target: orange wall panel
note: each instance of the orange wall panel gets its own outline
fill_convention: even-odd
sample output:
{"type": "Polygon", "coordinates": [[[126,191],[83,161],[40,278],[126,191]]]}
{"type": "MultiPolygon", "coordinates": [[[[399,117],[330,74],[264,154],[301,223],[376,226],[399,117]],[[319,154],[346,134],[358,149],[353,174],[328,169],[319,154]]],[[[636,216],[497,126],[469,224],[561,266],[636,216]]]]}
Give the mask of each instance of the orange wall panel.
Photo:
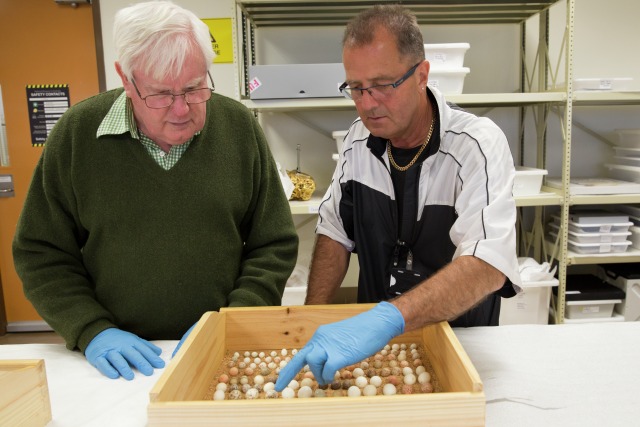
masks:
{"type": "Polygon", "coordinates": [[[41,320],[24,296],[21,283],[14,269],[11,251],[11,244],[29,185],[33,170],[42,152],[42,148],[32,147],[26,93],[26,86],[36,84],[68,84],[71,104],[98,93],[99,87],[92,10],[92,5],[83,4],[76,8],[66,5],[58,5],[52,0],[30,0],[26,1],[0,0],[0,84],[2,88],[10,163],[9,167],[0,167],[0,174],[12,174],[14,180],[15,198],[0,198],[0,267],[7,322],[41,320]]]}

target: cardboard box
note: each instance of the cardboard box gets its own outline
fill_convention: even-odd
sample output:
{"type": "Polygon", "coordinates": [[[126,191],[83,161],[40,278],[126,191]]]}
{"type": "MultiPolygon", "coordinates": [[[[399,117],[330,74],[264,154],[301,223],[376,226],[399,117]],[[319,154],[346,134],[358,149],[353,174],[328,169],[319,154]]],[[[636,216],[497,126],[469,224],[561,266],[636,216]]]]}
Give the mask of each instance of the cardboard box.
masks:
{"type": "Polygon", "coordinates": [[[391,343],[418,343],[423,345],[443,392],[426,394],[348,397],[206,401],[202,400],[211,384],[227,350],[232,351],[263,350],[286,348],[302,348],[320,325],[337,321],[360,313],[372,307],[368,304],[247,308],[222,309],[220,313],[210,312],[203,316],[151,391],[148,409],[148,426],[252,425],[259,426],[316,426],[339,425],[362,426],[381,425],[426,426],[483,426],[485,421],[485,397],[480,377],[448,324],[444,322],[404,334],[394,339],[391,343]]]}
{"type": "Polygon", "coordinates": [[[40,427],[44,426],[52,419],[50,402],[44,360],[39,359],[35,360],[0,360],[0,425],[40,427]]]}

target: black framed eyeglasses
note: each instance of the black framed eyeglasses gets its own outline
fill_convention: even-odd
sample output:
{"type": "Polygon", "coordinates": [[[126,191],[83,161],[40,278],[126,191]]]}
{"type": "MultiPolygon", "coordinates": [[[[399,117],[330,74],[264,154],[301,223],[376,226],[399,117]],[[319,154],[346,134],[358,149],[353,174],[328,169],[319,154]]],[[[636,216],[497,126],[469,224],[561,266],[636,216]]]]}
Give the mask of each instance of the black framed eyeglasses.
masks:
{"type": "Polygon", "coordinates": [[[207,74],[212,85],[212,88],[200,88],[186,91],[179,94],[154,94],[143,97],[140,92],[133,78],[132,77],[131,81],[140,99],[144,101],[146,106],[153,109],[159,109],[166,108],[172,105],[176,96],[183,96],[187,104],[197,104],[205,102],[209,100],[215,90],[215,86],[212,77],[208,71],[207,74]]]}
{"type": "Polygon", "coordinates": [[[378,100],[384,99],[392,94],[394,89],[399,86],[411,76],[422,62],[419,62],[412,67],[399,79],[396,82],[387,84],[375,85],[365,88],[353,88],[349,87],[347,82],[345,82],[339,87],[339,91],[347,98],[358,102],[362,98],[365,91],[369,93],[369,95],[378,100]]]}

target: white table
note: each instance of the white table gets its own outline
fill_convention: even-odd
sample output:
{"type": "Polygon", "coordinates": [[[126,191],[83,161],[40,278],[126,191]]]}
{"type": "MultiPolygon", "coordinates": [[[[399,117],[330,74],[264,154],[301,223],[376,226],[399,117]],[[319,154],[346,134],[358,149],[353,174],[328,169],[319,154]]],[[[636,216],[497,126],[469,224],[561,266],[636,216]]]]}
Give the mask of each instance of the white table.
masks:
{"type": "MultiPolygon", "coordinates": [[[[455,329],[456,334],[482,378],[486,397],[486,426],[581,426],[640,426],[640,322],[614,322],[571,325],[524,325],[463,329],[455,329]]],[[[145,425],[149,391],[163,371],[158,371],[149,378],[138,373],[133,381],[107,379],[85,361],[81,353],[68,351],[62,344],[29,344],[25,345],[0,345],[0,359],[45,359],[53,419],[48,427],[95,427],[102,426],[137,427],[145,425]]],[[[168,362],[177,341],[155,341],[163,350],[163,358],[168,362]]]]}

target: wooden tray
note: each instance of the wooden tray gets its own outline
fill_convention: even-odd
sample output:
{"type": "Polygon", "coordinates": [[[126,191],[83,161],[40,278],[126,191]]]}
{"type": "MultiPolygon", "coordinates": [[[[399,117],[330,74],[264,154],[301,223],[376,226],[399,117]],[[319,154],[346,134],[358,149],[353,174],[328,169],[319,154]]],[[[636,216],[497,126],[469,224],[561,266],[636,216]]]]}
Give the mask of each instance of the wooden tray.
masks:
{"type": "Polygon", "coordinates": [[[480,377],[448,324],[444,322],[398,336],[392,343],[422,343],[443,391],[439,393],[364,397],[337,397],[297,399],[232,400],[216,401],[203,399],[220,366],[226,351],[244,351],[286,348],[302,348],[320,325],[344,319],[371,308],[368,304],[336,305],[221,309],[221,313],[208,311],[201,319],[151,391],[148,409],[148,426],[155,426],[313,426],[342,425],[370,427],[374,425],[433,426],[484,426],[485,414],[485,398],[480,377]]]}
{"type": "Polygon", "coordinates": [[[38,358],[37,360],[0,360],[0,425],[13,426],[25,426],[41,427],[46,425],[52,418],[44,361],[38,358]]]}

